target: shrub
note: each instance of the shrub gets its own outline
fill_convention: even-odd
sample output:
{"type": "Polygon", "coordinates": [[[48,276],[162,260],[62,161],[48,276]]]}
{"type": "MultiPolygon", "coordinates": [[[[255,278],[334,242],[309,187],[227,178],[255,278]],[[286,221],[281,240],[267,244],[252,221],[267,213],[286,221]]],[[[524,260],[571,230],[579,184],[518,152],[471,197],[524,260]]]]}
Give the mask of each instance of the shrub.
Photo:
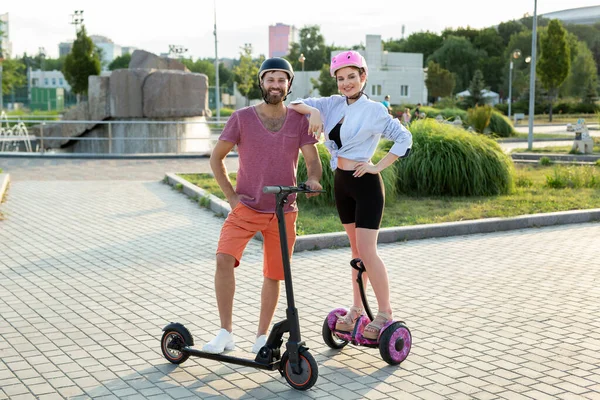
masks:
{"type": "Polygon", "coordinates": [[[545,156],[544,156],[539,159],[539,164],[543,166],[551,165],[554,162],[551,159],[545,156]]]}
{"type": "MultiPolygon", "coordinates": [[[[306,202],[317,205],[335,205],[334,186],[334,172],[330,166],[330,161],[331,157],[325,146],[319,144],[317,147],[323,170],[321,184],[326,193],[322,193],[318,196],[308,199],[303,195],[298,195],[298,201],[301,205],[306,202]]],[[[397,188],[398,184],[397,179],[397,163],[396,163],[383,170],[381,174],[384,185],[386,197],[386,203],[392,202],[396,199],[398,191],[397,188]]],[[[373,163],[376,163],[387,154],[393,143],[386,140],[381,142],[382,146],[374,155],[372,159],[373,163]],[[386,142],[392,143],[386,145],[386,142]]],[[[307,178],[307,171],[304,159],[301,154],[298,163],[297,182],[305,182],[307,178]]]]}
{"type": "Polygon", "coordinates": [[[489,126],[491,118],[492,112],[492,108],[488,104],[483,106],[477,106],[468,110],[467,115],[468,122],[476,131],[480,133],[484,133],[485,129],[489,126]]]}
{"type": "Polygon", "coordinates": [[[509,137],[515,134],[512,124],[508,118],[497,111],[492,111],[489,127],[492,133],[493,133],[497,136],[502,137],[509,137]]]}
{"type": "MultiPolygon", "coordinates": [[[[508,104],[502,103],[497,103],[494,107],[497,111],[504,115],[508,115],[508,104]]],[[[511,110],[512,112],[512,108],[511,106],[511,110]]]]}
{"type": "Polygon", "coordinates": [[[484,136],[472,134],[452,125],[442,124],[430,119],[415,122],[410,126],[413,137],[413,146],[410,156],[398,162],[398,186],[401,192],[422,195],[478,196],[503,194],[511,192],[514,186],[512,161],[496,142],[484,136]]]}
{"type": "Polygon", "coordinates": [[[546,175],[546,187],[557,189],[570,188],[587,188],[600,189],[600,175],[593,167],[585,166],[580,166],[558,167],[558,166],[554,168],[552,175],[546,175]]]}
{"type": "Polygon", "coordinates": [[[597,161],[596,159],[595,165],[598,167],[600,167],[600,159],[598,159],[597,161]]]}

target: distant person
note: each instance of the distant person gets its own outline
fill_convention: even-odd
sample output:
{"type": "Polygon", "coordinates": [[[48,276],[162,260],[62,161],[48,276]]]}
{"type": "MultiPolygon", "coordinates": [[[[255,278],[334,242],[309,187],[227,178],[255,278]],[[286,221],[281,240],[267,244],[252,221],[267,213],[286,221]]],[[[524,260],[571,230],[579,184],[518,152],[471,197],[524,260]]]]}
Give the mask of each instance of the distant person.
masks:
{"type": "Polygon", "coordinates": [[[390,95],[386,95],[384,98],[384,102],[383,100],[382,103],[386,108],[387,109],[389,114],[392,114],[392,109],[390,103],[390,95]]]}
{"type": "Polygon", "coordinates": [[[420,107],[423,105],[420,103],[418,103],[412,116],[410,121],[412,122],[413,121],[421,118],[420,113],[420,107]]]}
{"type": "Polygon", "coordinates": [[[401,116],[401,122],[404,126],[408,126],[410,124],[411,120],[411,115],[410,110],[407,106],[401,116]]]}

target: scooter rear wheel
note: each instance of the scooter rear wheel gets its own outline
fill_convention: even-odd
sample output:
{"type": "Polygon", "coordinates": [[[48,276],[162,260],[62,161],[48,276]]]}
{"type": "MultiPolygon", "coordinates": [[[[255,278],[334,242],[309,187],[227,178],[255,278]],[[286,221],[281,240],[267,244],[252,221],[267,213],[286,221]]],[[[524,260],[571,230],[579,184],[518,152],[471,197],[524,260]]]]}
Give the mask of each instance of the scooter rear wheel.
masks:
{"type": "Polygon", "coordinates": [[[333,349],[341,349],[348,344],[348,340],[339,339],[333,332],[330,327],[329,322],[329,317],[327,317],[323,323],[322,332],[323,339],[326,345],[333,349]]]}
{"type": "Polygon", "coordinates": [[[388,327],[387,327],[380,337],[379,348],[381,357],[390,365],[398,365],[407,358],[410,352],[412,343],[412,339],[410,331],[402,322],[395,322],[388,327]]]}
{"type": "Polygon", "coordinates": [[[281,358],[280,371],[290,386],[297,390],[308,390],[316,383],[318,376],[318,366],[316,361],[312,355],[307,351],[303,351],[299,356],[300,360],[301,372],[300,374],[295,374],[289,361],[289,356],[287,350],[281,358]]]}
{"type": "Polygon", "coordinates": [[[164,331],[161,341],[161,349],[164,356],[168,361],[174,364],[180,364],[184,362],[189,358],[189,354],[183,353],[182,351],[168,347],[175,341],[182,346],[191,345],[185,341],[185,332],[180,332],[177,328],[172,328],[164,331]]]}

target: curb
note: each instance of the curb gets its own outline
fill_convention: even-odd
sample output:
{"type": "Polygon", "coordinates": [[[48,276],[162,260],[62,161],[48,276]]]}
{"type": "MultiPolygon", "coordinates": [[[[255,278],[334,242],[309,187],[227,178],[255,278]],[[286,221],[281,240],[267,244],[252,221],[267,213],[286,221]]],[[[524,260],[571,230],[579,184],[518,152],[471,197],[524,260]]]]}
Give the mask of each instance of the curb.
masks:
{"type": "Polygon", "coordinates": [[[574,161],[581,162],[588,162],[593,163],[600,159],[600,155],[586,155],[566,154],[544,153],[530,153],[524,152],[522,153],[512,153],[511,158],[516,161],[517,160],[538,160],[542,157],[546,157],[554,161],[561,161],[570,162],[574,161]]]}
{"type": "MultiPolygon", "coordinates": [[[[389,243],[403,241],[469,235],[558,225],[575,224],[600,221],[600,209],[591,209],[527,215],[508,218],[491,218],[476,220],[385,228],[380,229],[378,243],[389,243]]],[[[331,233],[297,236],[294,253],[309,250],[316,250],[335,247],[349,247],[349,241],[345,232],[335,232],[331,233]]],[[[166,173],[166,182],[172,186],[181,183],[183,193],[192,198],[207,198],[210,203],[208,207],[216,213],[226,216],[231,210],[229,204],[204,190],[179,177],[174,173],[166,173]]]]}
{"type": "Polygon", "coordinates": [[[7,190],[10,182],[10,175],[7,173],[0,173],[0,203],[2,203],[2,201],[7,190]]]}

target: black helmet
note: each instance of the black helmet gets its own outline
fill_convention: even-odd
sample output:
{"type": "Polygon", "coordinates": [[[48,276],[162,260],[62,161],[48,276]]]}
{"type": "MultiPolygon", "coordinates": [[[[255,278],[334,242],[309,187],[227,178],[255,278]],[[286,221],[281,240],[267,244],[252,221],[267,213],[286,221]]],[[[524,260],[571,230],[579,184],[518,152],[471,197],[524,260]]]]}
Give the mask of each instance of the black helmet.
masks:
{"type": "Polygon", "coordinates": [[[266,59],[262,64],[259,70],[258,75],[259,81],[263,76],[265,72],[272,71],[282,71],[287,73],[290,80],[290,86],[295,74],[291,65],[288,61],[283,58],[276,57],[274,58],[266,59]]]}
{"type": "MultiPolygon", "coordinates": [[[[273,71],[282,71],[287,73],[289,80],[288,91],[287,95],[283,99],[284,102],[291,93],[291,88],[294,77],[294,73],[293,69],[291,65],[288,61],[283,58],[276,57],[274,58],[267,59],[262,63],[258,73],[258,81],[259,87],[262,93],[262,87],[261,80],[263,76],[266,72],[273,71]]],[[[266,93],[263,93],[263,98],[265,102],[269,103],[266,93]]]]}

